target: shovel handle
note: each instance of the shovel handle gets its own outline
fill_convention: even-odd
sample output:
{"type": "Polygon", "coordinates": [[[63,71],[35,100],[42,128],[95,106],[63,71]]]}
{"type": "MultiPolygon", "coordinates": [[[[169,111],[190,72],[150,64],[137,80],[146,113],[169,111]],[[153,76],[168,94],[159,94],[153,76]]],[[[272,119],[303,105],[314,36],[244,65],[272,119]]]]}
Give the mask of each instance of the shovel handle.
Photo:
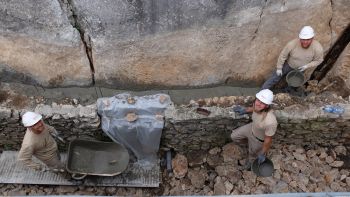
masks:
{"type": "Polygon", "coordinates": [[[80,180],[84,179],[87,175],[88,174],[79,174],[73,173],[71,176],[72,178],[76,180],[80,180]]]}

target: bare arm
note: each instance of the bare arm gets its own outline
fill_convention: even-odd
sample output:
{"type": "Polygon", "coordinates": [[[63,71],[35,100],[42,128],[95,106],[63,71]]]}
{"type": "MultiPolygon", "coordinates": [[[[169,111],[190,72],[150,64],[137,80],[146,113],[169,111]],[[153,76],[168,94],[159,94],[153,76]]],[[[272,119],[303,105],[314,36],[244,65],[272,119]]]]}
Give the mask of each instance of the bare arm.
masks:
{"type": "Polygon", "coordinates": [[[263,146],[262,151],[262,153],[266,155],[270,148],[272,143],[272,136],[267,136],[265,135],[263,146]]]}

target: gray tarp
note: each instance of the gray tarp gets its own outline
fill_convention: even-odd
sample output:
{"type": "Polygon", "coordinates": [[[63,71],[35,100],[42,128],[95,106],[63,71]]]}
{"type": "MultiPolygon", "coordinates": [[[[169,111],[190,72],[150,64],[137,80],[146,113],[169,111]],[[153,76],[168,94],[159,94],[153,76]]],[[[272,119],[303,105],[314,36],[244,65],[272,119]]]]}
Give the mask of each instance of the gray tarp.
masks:
{"type": "Polygon", "coordinates": [[[139,161],[146,161],[154,163],[157,158],[157,154],[160,143],[160,139],[164,125],[164,110],[172,103],[170,97],[165,94],[158,94],[139,97],[135,96],[133,98],[130,94],[124,93],[108,98],[99,98],[97,101],[97,106],[98,112],[101,116],[102,124],[102,129],[112,140],[122,144],[134,153],[139,161]]]}

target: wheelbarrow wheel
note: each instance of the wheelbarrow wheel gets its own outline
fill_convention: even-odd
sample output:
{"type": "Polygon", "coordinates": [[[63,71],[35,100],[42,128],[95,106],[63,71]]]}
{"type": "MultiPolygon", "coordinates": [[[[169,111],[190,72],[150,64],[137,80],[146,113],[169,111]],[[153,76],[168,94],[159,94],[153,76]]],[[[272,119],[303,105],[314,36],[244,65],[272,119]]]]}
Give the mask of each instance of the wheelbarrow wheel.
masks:
{"type": "Polygon", "coordinates": [[[88,174],[79,174],[73,173],[71,176],[72,178],[76,180],[80,180],[84,179],[87,175],[88,174]]]}

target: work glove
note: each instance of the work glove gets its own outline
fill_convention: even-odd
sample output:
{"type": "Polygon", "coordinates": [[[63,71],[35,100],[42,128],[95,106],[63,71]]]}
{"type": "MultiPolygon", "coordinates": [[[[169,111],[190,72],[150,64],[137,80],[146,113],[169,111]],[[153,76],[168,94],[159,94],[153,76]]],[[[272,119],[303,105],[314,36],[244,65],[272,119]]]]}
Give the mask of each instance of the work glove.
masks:
{"type": "Polygon", "coordinates": [[[259,154],[258,157],[258,163],[259,165],[263,163],[265,161],[266,157],[264,154],[259,154]]]}
{"type": "Polygon", "coordinates": [[[282,70],[281,69],[277,69],[276,73],[278,77],[279,76],[282,76],[282,70]]]}
{"type": "Polygon", "coordinates": [[[234,107],[233,106],[233,111],[239,114],[240,115],[246,114],[247,113],[245,108],[239,105],[238,105],[234,107]]]}
{"type": "Polygon", "coordinates": [[[303,72],[310,66],[307,65],[305,65],[300,67],[299,66],[298,71],[303,72]]]}

